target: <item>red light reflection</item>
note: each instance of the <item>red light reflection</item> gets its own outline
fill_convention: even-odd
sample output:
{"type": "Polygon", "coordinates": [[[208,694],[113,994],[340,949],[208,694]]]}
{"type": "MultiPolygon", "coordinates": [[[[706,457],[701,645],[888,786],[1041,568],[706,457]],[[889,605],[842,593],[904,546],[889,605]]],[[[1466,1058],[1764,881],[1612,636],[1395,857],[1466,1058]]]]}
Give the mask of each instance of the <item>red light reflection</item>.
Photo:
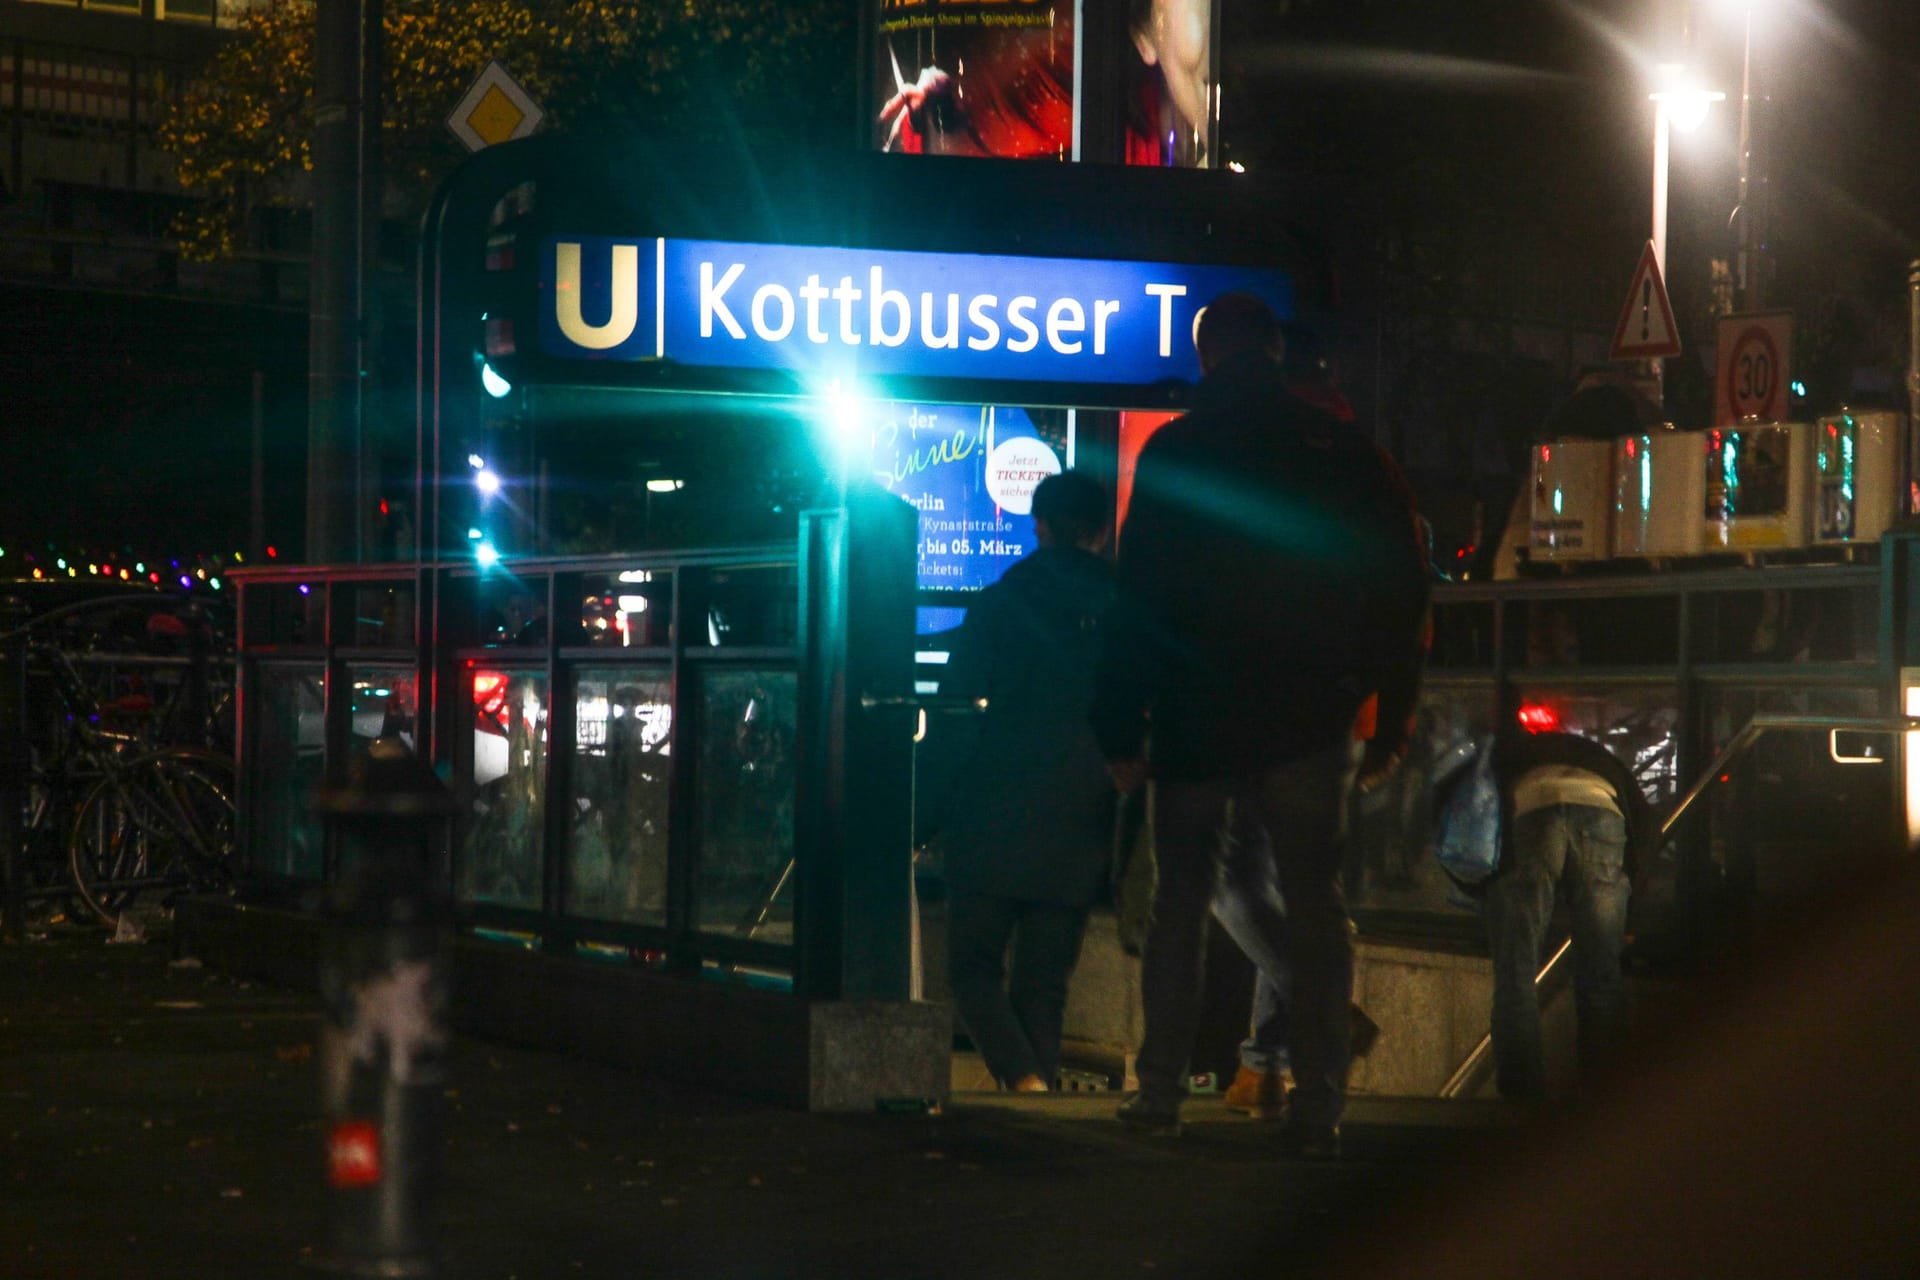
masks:
{"type": "Polygon", "coordinates": [[[1517,715],[1520,724],[1530,733],[1554,732],[1560,728],[1560,718],[1552,708],[1541,704],[1523,704],[1519,709],[1517,715]]]}

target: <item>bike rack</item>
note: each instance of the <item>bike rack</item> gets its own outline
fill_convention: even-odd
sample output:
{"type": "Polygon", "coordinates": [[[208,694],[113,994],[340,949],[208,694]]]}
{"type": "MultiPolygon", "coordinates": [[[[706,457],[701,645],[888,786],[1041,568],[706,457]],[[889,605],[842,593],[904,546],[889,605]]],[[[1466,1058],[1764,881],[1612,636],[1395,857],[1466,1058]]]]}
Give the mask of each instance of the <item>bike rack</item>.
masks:
{"type": "MultiPolygon", "coordinates": [[[[27,684],[36,633],[46,633],[54,623],[92,611],[133,607],[157,610],[191,604],[191,598],[177,592],[156,592],[150,595],[104,595],[67,604],[32,617],[17,598],[0,596],[0,935],[13,942],[24,938],[27,904],[73,896],[77,887],[70,878],[35,886],[28,884],[27,833],[20,820],[33,778],[27,746],[33,735],[27,720],[27,684]]],[[[202,645],[185,658],[141,654],[61,654],[60,661],[76,681],[80,666],[180,670],[186,673],[186,690],[194,722],[204,722],[209,701],[208,672],[219,660],[202,645]]],[[[98,883],[101,890],[133,891],[168,883],[167,878],[139,876],[98,883]]],[[[100,738],[132,742],[130,738],[99,726],[91,730],[100,738]]]]}
{"type": "MultiPolygon", "coordinates": [[[[1843,757],[1838,752],[1837,734],[1848,731],[1903,734],[1920,730],[1920,718],[1904,717],[1887,718],[1774,715],[1756,715],[1726,743],[1713,760],[1662,817],[1657,834],[1661,843],[1719,776],[1769,731],[1827,731],[1831,755],[1838,763],[1866,763],[1867,757],[1843,757]]],[[[1484,1035],[1441,1088],[1440,1098],[1462,1097],[1483,1084],[1491,1059],[1491,1033],[1484,1035]]],[[[1563,940],[1535,975],[1534,986],[1544,999],[1550,984],[1556,987],[1564,977],[1560,966],[1572,947],[1570,938],[1563,940]]]]}

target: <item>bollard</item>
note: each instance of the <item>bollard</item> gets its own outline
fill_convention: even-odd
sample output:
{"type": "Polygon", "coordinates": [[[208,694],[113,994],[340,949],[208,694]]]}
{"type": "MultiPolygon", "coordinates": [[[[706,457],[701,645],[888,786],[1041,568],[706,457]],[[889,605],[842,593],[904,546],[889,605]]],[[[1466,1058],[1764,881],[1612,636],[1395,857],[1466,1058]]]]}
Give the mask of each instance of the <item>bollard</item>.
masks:
{"type": "Polygon", "coordinates": [[[432,843],[453,809],[449,789],[397,738],[381,738],[351,764],[344,785],[323,787],[315,804],[334,832],[339,871],[329,901],[320,982],[324,1012],[319,1051],[330,1229],[326,1269],[350,1275],[427,1276],[437,1267],[436,1213],[443,1160],[442,1107],[445,1084],[448,914],[430,879],[432,843]]]}
{"type": "Polygon", "coordinates": [[[0,888],[5,894],[0,903],[0,932],[9,943],[24,941],[27,868],[23,817],[30,763],[26,700],[27,639],[22,629],[31,612],[17,596],[0,599],[0,888]]]}

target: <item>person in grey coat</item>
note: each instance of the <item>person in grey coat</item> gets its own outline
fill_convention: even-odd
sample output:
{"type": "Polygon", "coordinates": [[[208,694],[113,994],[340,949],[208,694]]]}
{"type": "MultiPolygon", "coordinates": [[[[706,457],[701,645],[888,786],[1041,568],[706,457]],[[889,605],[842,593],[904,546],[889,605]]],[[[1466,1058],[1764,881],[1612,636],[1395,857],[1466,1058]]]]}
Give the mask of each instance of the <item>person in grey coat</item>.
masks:
{"type": "Polygon", "coordinates": [[[1050,1089],[1057,1072],[1066,994],[1090,910],[1106,891],[1115,796],[1088,719],[1099,640],[1098,626],[1111,595],[1111,568],[1102,555],[1109,523],[1108,497],[1097,481],[1071,470],[1043,480],[1032,496],[1037,548],[976,597],[951,652],[941,692],[988,699],[985,715],[950,723],[945,769],[933,788],[948,890],[949,978],[956,1013],[996,1079],[1010,1090],[1050,1089]]]}

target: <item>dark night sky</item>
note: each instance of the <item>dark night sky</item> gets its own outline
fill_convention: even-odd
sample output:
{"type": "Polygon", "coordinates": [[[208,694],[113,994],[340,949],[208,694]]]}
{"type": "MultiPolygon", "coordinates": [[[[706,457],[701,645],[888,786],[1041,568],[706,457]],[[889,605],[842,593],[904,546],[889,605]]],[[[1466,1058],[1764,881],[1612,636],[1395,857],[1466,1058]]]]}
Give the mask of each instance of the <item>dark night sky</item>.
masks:
{"type": "MultiPolygon", "coordinates": [[[[1536,308],[1610,317],[1647,227],[1652,124],[1642,59],[1653,0],[1454,0],[1446,5],[1379,0],[1229,0],[1228,144],[1261,164],[1330,175],[1360,202],[1395,208],[1419,230],[1506,266],[1510,279],[1488,281],[1536,308]]],[[[108,298],[13,293],[0,323],[0,374],[14,394],[0,430],[17,452],[0,483],[0,538],[31,531],[117,543],[228,540],[245,535],[250,370],[270,370],[270,508],[276,526],[296,525],[304,422],[304,317],[237,319],[108,298]]],[[[1908,0],[1757,0],[1755,62],[1765,163],[1772,177],[1773,304],[1793,307],[1810,324],[1846,305],[1871,313],[1838,362],[1905,361],[1905,263],[1920,250],[1920,5],[1908,0]]],[[[1726,250],[1725,220],[1733,202],[1740,60],[1739,0],[1695,0],[1694,51],[1708,81],[1730,94],[1699,134],[1675,142],[1670,283],[1679,306],[1703,290],[1706,258],[1726,250]]]]}
{"type": "MultiPolygon", "coordinates": [[[[1650,226],[1656,0],[1457,0],[1443,6],[1368,0],[1292,0],[1252,9],[1227,48],[1228,141],[1251,165],[1342,176],[1354,211],[1386,219],[1404,242],[1430,242],[1429,268],[1458,275],[1448,306],[1610,326],[1650,226]]],[[[1906,362],[1906,262],[1920,253],[1920,56],[1920,6],[1905,0],[1754,0],[1755,177],[1770,178],[1769,244],[1775,272],[1765,305],[1794,309],[1814,384],[1837,400],[1857,369],[1883,373],[1906,362]]],[[[1743,0],[1693,0],[1688,60],[1704,83],[1729,95],[1697,133],[1673,139],[1668,283],[1683,327],[1708,341],[1709,261],[1732,256],[1728,220],[1737,199],[1743,0]]]]}
{"type": "Polygon", "coordinates": [[[0,383],[7,387],[7,466],[0,487],[0,542],[7,549],[6,572],[21,571],[24,543],[55,541],[62,552],[124,550],[145,558],[225,553],[244,548],[249,516],[253,370],[267,372],[266,446],[270,536],[284,540],[301,532],[298,473],[305,442],[304,371],[306,319],[300,314],[53,289],[12,288],[0,295],[0,383]]]}

